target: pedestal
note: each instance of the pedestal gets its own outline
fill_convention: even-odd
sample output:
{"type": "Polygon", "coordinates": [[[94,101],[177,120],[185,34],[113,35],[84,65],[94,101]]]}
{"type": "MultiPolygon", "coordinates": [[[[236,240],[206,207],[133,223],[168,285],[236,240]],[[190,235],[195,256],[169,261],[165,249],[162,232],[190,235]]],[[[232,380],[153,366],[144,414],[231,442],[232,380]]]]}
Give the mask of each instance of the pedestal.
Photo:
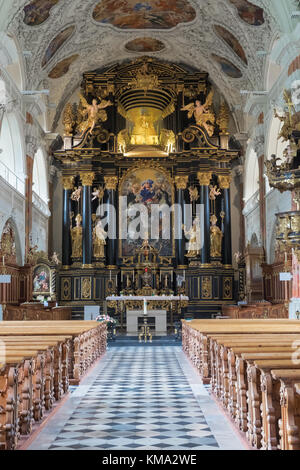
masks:
{"type": "MultiPolygon", "coordinates": [[[[155,317],[155,334],[161,336],[167,336],[167,312],[164,310],[148,310],[148,317],[155,317]]],[[[141,310],[132,311],[134,310],[127,310],[127,334],[137,336],[139,332],[138,327],[138,318],[144,318],[144,312],[141,310]]]]}

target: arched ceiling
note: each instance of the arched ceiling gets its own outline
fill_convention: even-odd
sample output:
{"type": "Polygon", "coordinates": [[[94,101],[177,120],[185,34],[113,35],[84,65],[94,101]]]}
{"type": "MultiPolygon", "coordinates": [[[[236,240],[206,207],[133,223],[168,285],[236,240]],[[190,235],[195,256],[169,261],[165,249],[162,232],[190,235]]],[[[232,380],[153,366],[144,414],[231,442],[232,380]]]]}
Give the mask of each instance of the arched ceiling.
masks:
{"type": "MultiPolygon", "coordinates": [[[[49,117],[53,132],[56,127],[62,110],[69,98],[80,85],[83,73],[147,54],[171,62],[185,64],[199,70],[209,72],[211,80],[225,97],[231,107],[242,104],[241,89],[260,90],[263,85],[265,57],[256,53],[261,50],[268,51],[274,35],[280,28],[271,9],[269,0],[195,0],[10,0],[11,7],[7,12],[6,30],[18,38],[20,47],[25,53],[26,89],[50,89],[49,102],[56,105],[49,108],[49,117]]],[[[296,0],[284,0],[294,6],[296,0]]]]}

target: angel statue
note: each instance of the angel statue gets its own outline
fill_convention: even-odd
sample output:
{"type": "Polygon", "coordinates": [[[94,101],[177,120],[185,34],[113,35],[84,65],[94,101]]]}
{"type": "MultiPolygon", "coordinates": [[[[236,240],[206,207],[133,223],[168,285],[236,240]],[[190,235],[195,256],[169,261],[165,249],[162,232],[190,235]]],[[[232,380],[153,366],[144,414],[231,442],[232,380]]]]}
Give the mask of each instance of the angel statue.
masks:
{"type": "Polygon", "coordinates": [[[104,188],[100,186],[97,188],[93,188],[92,197],[93,195],[92,201],[96,200],[98,198],[100,202],[103,198],[104,194],[104,188]]]}
{"type": "Polygon", "coordinates": [[[210,185],[210,199],[211,201],[215,201],[217,197],[221,195],[221,190],[215,185],[216,186],[210,185]]]}
{"type": "Polygon", "coordinates": [[[79,201],[81,197],[82,187],[75,187],[74,190],[71,195],[71,200],[74,201],[79,202],[79,201]]]}
{"type": "Polygon", "coordinates": [[[61,262],[58,257],[58,255],[54,250],[53,256],[52,254],[51,262],[57,265],[59,265],[61,262]]]}
{"type": "Polygon", "coordinates": [[[80,106],[78,110],[81,115],[83,119],[87,116],[89,117],[79,124],[78,130],[81,138],[89,129],[89,134],[92,134],[93,130],[94,130],[95,126],[99,120],[103,122],[107,121],[107,113],[103,110],[106,108],[113,105],[112,101],[102,100],[98,105],[96,99],[93,99],[92,103],[90,106],[87,101],[81,93],[80,95],[80,106]]]}
{"type": "Polygon", "coordinates": [[[198,99],[195,103],[191,103],[181,108],[181,111],[188,111],[188,118],[191,119],[193,114],[197,125],[204,127],[210,137],[212,137],[214,130],[214,126],[216,119],[214,114],[212,110],[213,94],[213,89],[208,95],[205,103],[202,106],[201,103],[198,99]]]}

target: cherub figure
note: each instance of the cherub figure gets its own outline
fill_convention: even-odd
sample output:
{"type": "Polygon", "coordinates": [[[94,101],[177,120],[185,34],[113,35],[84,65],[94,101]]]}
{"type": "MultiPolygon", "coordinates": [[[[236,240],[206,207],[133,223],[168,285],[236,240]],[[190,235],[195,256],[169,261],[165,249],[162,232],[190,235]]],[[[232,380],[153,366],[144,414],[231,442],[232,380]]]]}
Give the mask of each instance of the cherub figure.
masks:
{"type": "Polygon", "coordinates": [[[216,185],[214,186],[215,185],[210,185],[210,200],[215,201],[217,197],[221,195],[221,191],[216,185]]]}
{"type": "Polygon", "coordinates": [[[80,98],[81,105],[79,111],[83,118],[88,116],[87,120],[84,120],[79,126],[80,138],[89,130],[89,134],[91,135],[95,127],[96,123],[100,120],[104,123],[107,119],[107,113],[104,109],[114,104],[110,102],[112,101],[102,100],[98,105],[96,99],[93,99],[92,103],[90,106],[87,101],[82,94],[80,98]]]}
{"type": "Polygon", "coordinates": [[[92,201],[96,200],[98,198],[100,202],[102,200],[104,195],[104,191],[103,187],[98,186],[100,187],[96,188],[93,189],[92,197],[93,195],[92,201]]]}
{"type": "Polygon", "coordinates": [[[210,137],[214,134],[214,126],[216,118],[212,110],[213,94],[212,90],[208,95],[205,103],[202,106],[200,101],[196,99],[195,103],[191,103],[181,108],[181,111],[188,111],[188,118],[191,119],[193,114],[197,125],[204,127],[210,137]]]}
{"type": "Polygon", "coordinates": [[[71,200],[78,202],[79,202],[79,201],[81,197],[82,187],[75,187],[75,188],[72,194],[71,195],[71,200]]]}
{"type": "Polygon", "coordinates": [[[53,255],[52,256],[51,260],[54,264],[59,265],[61,263],[58,257],[58,254],[54,251],[53,255]]]}

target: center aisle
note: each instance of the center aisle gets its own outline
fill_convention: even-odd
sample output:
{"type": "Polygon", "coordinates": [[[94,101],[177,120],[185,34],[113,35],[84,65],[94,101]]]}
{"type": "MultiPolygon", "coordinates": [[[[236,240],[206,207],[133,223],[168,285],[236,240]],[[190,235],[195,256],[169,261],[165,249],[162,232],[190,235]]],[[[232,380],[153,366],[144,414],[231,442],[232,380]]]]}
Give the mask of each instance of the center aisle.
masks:
{"type": "Polygon", "coordinates": [[[42,430],[27,448],[31,450],[93,450],[213,450],[224,449],[245,450],[246,446],[212,399],[187,360],[179,346],[141,345],[116,346],[110,348],[105,356],[95,367],[87,378],[70,396],[62,406],[47,422],[42,430]]]}

